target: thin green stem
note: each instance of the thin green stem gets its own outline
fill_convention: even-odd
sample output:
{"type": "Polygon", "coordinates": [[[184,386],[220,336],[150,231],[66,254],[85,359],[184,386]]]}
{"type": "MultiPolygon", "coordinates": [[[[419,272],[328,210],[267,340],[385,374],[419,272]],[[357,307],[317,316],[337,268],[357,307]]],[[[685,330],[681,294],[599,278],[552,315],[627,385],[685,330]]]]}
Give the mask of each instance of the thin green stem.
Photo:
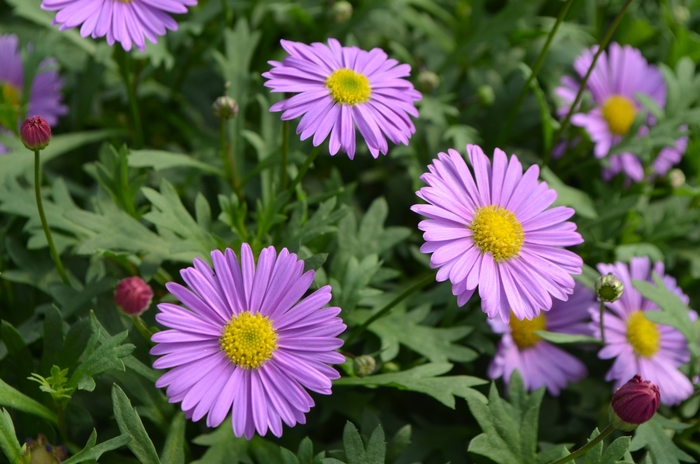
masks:
{"type": "Polygon", "coordinates": [[[41,222],[49,247],[52,258],[56,266],[58,272],[65,285],[70,285],[69,279],[59,255],[52,237],[44,211],[41,193],[41,177],[40,154],[39,150],[34,150],[35,167],[34,172],[35,191],[36,201],[41,222]]]}
{"type": "Polygon", "coordinates": [[[224,26],[227,27],[230,23],[230,12],[228,6],[228,1],[226,0],[221,0],[222,10],[224,22],[224,26]]]}
{"type": "Polygon", "coordinates": [[[118,53],[123,55],[122,60],[118,60],[127,93],[127,96],[132,117],[132,123],[134,127],[135,135],[134,148],[139,149],[143,148],[144,140],[143,129],[136,96],[136,78],[133,66],[133,62],[130,53],[123,51],[120,47],[116,47],[118,53]]]}
{"type": "Polygon", "coordinates": [[[61,437],[62,442],[66,445],[68,444],[68,439],[66,423],[65,419],[64,406],[60,400],[55,400],[55,404],[57,413],[58,424],[59,434],[61,437]]]}
{"type": "Polygon", "coordinates": [[[288,163],[289,141],[289,121],[283,121],[282,138],[282,157],[280,169],[281,191],[286,190],[288,181],[287,169],[288,163]]]}
{"type": "Polygon", "coordinates": [[[140,316],[133,316],[132,319],[136,328],[146,340],[149,344],[153,345],[154,344],[151,340],[153,333],[147,326],[143,320],[140,316]]]}
{"type": "Polygon", "coordinates": [[[228,174],[232,189],[241,201],[243,198],[243,194],[236,170],[235,161],[235,155],[233,151],[233,144],[229,143],[227,133],[227,119],[221,118],[220,121],[220,139],[221,157],[226,170],[228,174]]]}
{"type": "Polygon", "coordinates": [[[560,12],[552,29],[548,35],[547,39],[535,63],[532,68],[531,72],[516,101],[509,112],[506,122],[499,134],[498,145],[502,143],[505,136],[509,133],[511,129],[518,111],[528,92],[532,83],[539,73],[554,37],[560,25],[564,19],[575,0],[568,0],[560,12]]]}
{"type": "Polygon", "coordinates": [[[311,152],[307,157],[302,166],[295,177],[290,187],[290,191],[293,191],[296,187],[301,181],[320,151],[320,146],[318,146],[313,148],[311,152]]]}
{"type": "Polygon", "coordinates": [[[559,129],[553,138],[552,145],[543,160],[543,165],[548,165],[553,151],[556,146],[558,141],[568,128],[570,121],[580,102],[591,74],[595,68],[598,59],[605,49],[628,7],[633,0],[627,0],[613,21],[610,27],[601,41],[586,74],[581,82],[577,95],[562,123],[559,129]]]}
{"type": "Polygon", "coordinates": [[[349,346],[360,335],[374,322],[384,316],[401,302],[430,283],[435,281],[435,273],[431,271],[426,274],[419,280],[376,313],[366,320],[363,324],[356,328],[345,343],[345,346],[349,346]]]}
{"type": "Polygon", "coordinates": [[[600,326],[601,338],[602,343],[605,344],[604,323],[604,318],[605,304],[601,299],[599,309],[600,313],[599,316],[600,320],[599,322],[600,326]]]}
{"type": "Polygon", "coordinates": [[[608,425],[601,433],[585,445],[569,455],[552,462],[551,464],[562,464],[573,460],[584,455],[609,435],[611,434],[614,429],[611,425],[608,425]]]}

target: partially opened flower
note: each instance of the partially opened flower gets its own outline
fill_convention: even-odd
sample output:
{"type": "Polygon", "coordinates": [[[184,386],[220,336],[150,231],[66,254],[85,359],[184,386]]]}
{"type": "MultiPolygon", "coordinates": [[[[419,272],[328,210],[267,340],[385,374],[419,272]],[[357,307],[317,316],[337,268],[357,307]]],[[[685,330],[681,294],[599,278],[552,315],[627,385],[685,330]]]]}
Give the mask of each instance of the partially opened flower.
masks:
{"type": "MultiPolygon", "coordinates": [[[[628,133],[638,112],[644,109],[635,94],[639,93],[647,96],[662,109],[666,104],[666,84],[660,71],[654,66],[648,64],[640,51],[629,46],[621,46],[616,43],[611,43],[607,53],[601,53],[586,85],[593,98],[594,108],[587,113],[581,112],[579,107],[572,117],[571,124],[585,128],[595,145],[594,153],[597,158],[604,158],[628,133]]],[[[624,172],[627,177],[637,182],[644,179],[644,170],[640,158],[632,153],[619,153],[609,157],[610,166],[605,168],[603,172],[604,178],[608,179],[620,172],[624,172]]],[[[665,174],[672,165],[678,163],[685,151],[688,142],[687,137],[680,137],[673,146],[666,147],[661,150],[652,164],[653,171],[660,175],[665,174]]],[[[562,86],[556,89],[556,94],[562,99],[562,106],[557,113],[562,116],[567,113],[579,89],[579,82],[567,76],[561,79],[562,86]]],[[[597,45],[585,51],[574,61],[574,68],[581,78],[585,76],[597,50],[597,45]]],[[[648,133],[648,127],[656,122],[649,116],[639,132],[640,136],[648,133]]]]}
{"type": "Polygon", "coordinates": [[[167,13],[187,13],[187,6],[197,5],[197,0],[42,0],[41,8],[45,10],[59,10],[52,24],[60,25],[60,31],[82,25],[80,31],[81,36],[96,38],[105,36],[109,45],[113,45],[115,41],[120,42],[123,48],[128,51],[134,45],[140,50],[145,50],[145,38],[153,43],[157,43],[157,36],[166,34],[166,29],[177,30],[177,22],[167,13]]]}
{"type": "Polygon", "coordinates": [[[497,352],[488,369],[488,374],[491,379],[503,377],[505,384],[509,383],[512,373],[516,369],[520,372],[526,390],[533,390],[545,386],[551,395],[557,396],[567,383],[578,381],[587,376],[587,370],[584,364],[566,351],[542,339],[534,332],[542,330],[559,333],[586,335],[591,335],[591,331],[586,322],[589,318],[588,309],[595,304],[594,293],[582,285],[577,283],[572,296],[566,302],[555,300],[550,311],[541,313],[531,320],[519,320],[513,317],[506,323],[497,318],[487,320],[494,332],[503,334],[498,346],[497,352]]]}
{"type": "MultiPolygon", "coordinates": [[[[50,126],[57,125],[59,116],[66,114],[67,109],[62,103],[61,89],[63,82],[58,73],[55,59],[51,58],[42,61],[32,82],[27,100],[28,104],[26,109],[22,107],[24,70],[17,35],[0,35],[0,102],[5,108],[9,108],[16,116],[17,126],[25,119],[26,115],[40,115],[50,126]]],[[[0,143],[0,154],[8,150],[0,143]]],[[[0,121],[0,130],[4,129],[0,121]]]]}
{"type": "Polygon", "coordinates": [[[303,115],[296,131],[303,141],[313,135],[313,146],[319,146],[330,134],[329,151],[334,156],[341,148],[352,159],[356,151],[355,126],[359,129],[373,157],[377,158],[379,153],[386,154],[388,150],[387,138],[395,144],[408,144],[408,140],[415,131],[415,127],[409,116],[418,117],[418,112],[412,103],[421,99],[421,95],[405,77],[410,75],[410,66],[388,58],[385,52],[376,47],[368,52],[355,47],[342,47],[336,39],[329,39],[328,44],[314,43],[310,45],[282,40],[281,45],[290,55],[281,62],[269,61],[273,68],[262,76],[269,80],[264,84],[275,92],[299,93],[293,97],[277,103],[270,108],[271,112],[283,111],[282,120],[291,120],[303,115]]]}
{"type": "Polygon", "coordinates": [[[461,155],[454,150],[439,154],[421,178],[427,185],[416,194],[430,204],[413,205],[412,210],[428,218],[418,223],[426,243],[420,248],[423,253],[431,253],[431,267],[438,268],[437,281],[450,280],[459,305],[465,304],[478,286],[484,312],[491,318],[499,316],[508,323],[512,311],[517,319],[532,319],[552,307],[552,297],[565,301],[573,291],[574,281],[570,274],[581,274],[582,260],[577,255],[559,247],[577,245],[583,241],[573,222],[565,221],[575,213],[573,209],[561,206],[549,209],[558,195],[545,184],[538,182],[539,168],[532,165],[523,175],[523,167],[514,154],[509,162],[503,150],[495,149],[493,165],[478,146],[468,144],[467,149],[474,175],[470,171],[461,155]]]}
{"type": "Polygon", "coordinates": [[[240,261],[232,250],[212,252],[214,271],[203,260],[195,259],[193,267],[181,270],[181,274],[190,289],[175,283],[165,285],[186,307],[165,303],[160,304],[156,320],[170,329],[154,334],[152,340],[158,344],[150,352],[161,357],[153,363],[156,369],[173,368],[156,382],[157,387],[166,387],[170,402],[181,402],[187,417],[197,421],[206,416],[206,425],[216,428],[231,412],[233,430],[236,436],[252,437],[255,431],[264,436],[269,429],[276,436],[282,435],[282,421],[289,426],[305,422],[305,415],[315,403],[303,387],[322,394],[331,394],[331,381],[340,375],[327,364],[344,362],[344,356],[334,351],[344,343],[337,337],[346,327],[338,316],[339,307],[322,308],[331,298],[331,287],[324,286],[302,300],[314,278],[314,271],[303,272],[305,263],[284,248],[278,255],[272,246],[262,250],[256,268],[252,251],[247,244],[242,244],[240,261]]]}
{"type": "MultiPolygon", "coordinates": [[[[619,262],[612,264],[598,264],[598,270],[602,273],[613,273],[623,282],[625,290],[620,299],[612,303],[605,303],[610,311],[604,314],[605,347],[601,349],[598,356],[602,359],[616,359],[606,375],[606,381],[615,380],[614,389],[620,388],[628,380],[636,375],[648,380],[659,387],[661,394],[661,402],[667,405],[674,405],[689,397],[693,392],[692,384],[686,376],[678,370],[679,366],[691,360],[687,341],[680,331],[670,326],[655,323],[645,317],[645,313],[659,309],[655,303],[644,298],[632,284],[632,280],[643,280],[652,282],[652,271],[662,277],[667,288],[674,293],[686,304],[690,300],[677,285],[675,279],[664,274],[664,264],[658,261],[652,268],[648,257],[633,257],[629,265],[619,262]]],[[[599,321],[600,317],[597,309],[593,307],[590,311],[593,320],[591,327],[597,337],[600,337],[599,321]]],[[[691,316],[689,312],[688,323],[691,324],[691,316]]]]}

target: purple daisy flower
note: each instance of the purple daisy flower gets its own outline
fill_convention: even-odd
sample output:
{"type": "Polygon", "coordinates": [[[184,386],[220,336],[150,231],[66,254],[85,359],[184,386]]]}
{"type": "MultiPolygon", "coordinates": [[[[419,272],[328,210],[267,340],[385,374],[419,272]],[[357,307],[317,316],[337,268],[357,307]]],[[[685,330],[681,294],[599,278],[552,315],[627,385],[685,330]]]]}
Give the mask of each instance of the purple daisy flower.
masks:
{"type": "Polygon", "coordinates": [[[509,321],[512,307],[516,319],[532,319],[552,307],[552,296],[565,301],[573,291],[574,281],[570,274],[581,274],[582,260],[578,255],[558,247],[577,245],[583,241],[574,223],[565,221],[574,214],[574,210],[563,206],[547,209],[555,200],[558,194],[545,183],[538,182],[539,168],[534,164],[523,175],[523,167],[514,154],[509,161],[503,150],[495,149],[493,166],[479,146],[466,145],[474,175],[469,171],[463,157],[451,148],[449,154],[441,153],[421,178],[427,185],[416,194],[430,204],[414,205],[411,210],[429,218],[418,223],[426,243],[420,248],[423,253],[431,253],[431,267],[438,268],[437,281],[449,279],[460,306],[467,302],[478,286],[484,312],[491,318],[500,315],[504,323],[509,321]]]}
{"type": "Polygon", "coordinates": [[[313,145],[318,147],[330,134],[329,151],[334,156],[340,148],[352,159],[356,150],[355,125],[359,130],[373,157],[387,153],[388,145],[385,136],[395,144],[408,144],[408,140],[415,131],[415,127],[409,116],[418,117],[418,112],[413,103],[421,99],[421,95],[405,77],[410,75],[410,66],[389,58],[383,50],[375,48],[368,52],[355,47],[342,47],[336,39],[328,39],[328,45],[320,43],[306,44],[282,40],[281,45],[290,54],[283,62],[269,61],[273,68],[262,75],[269,80],[264,84],[275,92],[290,92],[299,94],[275,104],[269,110],[273,112],[283,111],[282,120],[291,120],[303,115],[296,131],[304,140],[314,135],[313,145]]]}
{"type": "MultiPolygon", "coordinates": [[[[632,285],[632,279],[652,282],[652,271],[662,276],[665,286],[687,304],[689,299],[677,285],[675,279],[664,274],[664,266],[662,262],[656,262],[652,270],[650,259],[646,257],[632,258],[630,265],[620,262],[613,264],[600,264],[596,267],[603,274],[612,273],[620,279],[624,286],[624,293],[618,301],[606,304],[611,311],[604,314],[604,325],[606,346],[598,353],[601,359],[616,359],[606,375],[606,381],[615,380],[614,390],[621,387],[624,383],[635,375],[639,375],[660,387],[662,403],[672,406],[691,396],[693,392],[692,384],[686,376],[676,368],[681,365],[688,362],[690,358],[687,341],[680,331],[670,326],[655,323],[645,318],[644,311],[660,310],[656,304],[644,298],[632,285]]],[[[600,337],[599,321],[600,317],[597,307],[590,310],[593,321],[590,326],[596,337],[600,337]]],[[[689,323],[694,317],[689,315],[689,323]]]]}
{"type": "Polygon", "coordinates": [[[507,385],[513,372],[516,368],[522,376],[525,388],[530,391],[545,386],[552,396],[558,396],[561,390],[570,382],[576,382],[587,376],[587,370],[584,364],[566,351],[540,338],[534,332],[540,330],[569,334],[592,335],[588,323],[583,321],[589,319],[589,308],[596,305],[594,293],[577,282],[573,294],[567,302],[555,301],[549,311],[529,320],[519,320],[513,317],[506,323],[496,318],[488,320],[493,332],[503,334],[498,346],[497,352],[488,369],[488,374],[491,379],[503,377],[507,385]]]}
{"type": "Polygon", "coordinates": [[[157,387],[166,387],[170,403],[181,402],[187,417],[197,422],[206,415],[206,426],[217,427],[231,411],[234,435],[250,439],[256,431],[264,436],[268,429],[276,436],[282,436],[282,421],[289,426],[305,422],[305,415],[315,403],[303,387],[322,394],[331,394],[331,381],[340,375],[326,363],[344,363],[344,356],[334,351],[344,343],[337,336],[347,328],[337,316],[342,309],[335,307],[321,308],[331,300],[331,287],[324,286],[302,300],[314,278],[314,271],[303,272],[305,264],[285,248],[277,255],[273,247],[262,249],[256,268],[252,251],[248,244],[242,244],[240,264],[233,250],[211,252],[214,271],[202,259],[195,259],[194,266],[180,272],[190,289],[172,282],[165,285],[187,308],[169,303],[159,303],[158,322],[171,329],[154,334],[151,340],[157,343],[150,354],[162,356],[153,363],[155,369],[173,368],[156,382],[157,387]]]}
{"type": "MultiPolygon", "coordinates": [[[[591,92],[595,106],[589,113],[578,112],[573,115],[571,123],[586,130],[595,144],[594,153],[597,158],[604,158],[614,146],[628,134],[637,113],[644,108],[634,94],[639,93],[647,95],[662,108],[666,105],[666,85],[660,71],[654,65],[649,65],[639,50],[611,42],[608,53],[603,52],[598,59],[587,83],[587,89],[591,92]]],[[[631,153],[621,153],[610,156],[610,166],[603,169],[603,177],[608,180],[621,171],[632,180],[640,183],[644,178],[644,171],[640,158],[631,153]]],[[[664,175],[672,165],[681,160],[688,142],[687,137],[680,137],[673,147],[665,147],[658,155],[652,167],[657,174],[664,175]]],[[[573,78],[566,76],[561,79],[561,86],[554,92],[563,100],[558,114],[563,117],[569,110],[579,89],[579,83],[573,78]]],[[[590,49],[584,51],[574,62],[574,68],[581,78],[585,76],[598,49],[595,45],[590,49]]],[[[638,135],[642,136],[648,133],[648,126],[655,124],[654,117],[648,116],[647,125],[640,128],[638,135]]]]}
{"type": "Polygon", "coordinates": [[[145,37],[153,43],[157,43],[157,36],[166,34],[166,29],[177,30],[177,23],[168,13],[184,14],[188,11],[186,6],[193,6],[197,4],[197,0],[43,0],[40,8],[46,10],[59,10],[52,24],[60,25],[59,29],[63,30],[76,27],[82,24],[80,31],[82,37],[90,36],[96,38],[105,36],[109,45],[113,45],[115,41],[120,42],[125,50],[129,51],[134,44],[140,51],[145,49],[145,37]]]}
{"type": "MultiPolygon", "coordinates": [[[[22,59],[19,48],[19,40],[15,34],[0,35],[0,86],[0,92],[6,105],[12,106],[17,114],[17,123],[18,127],[27,115],[40,115],[52,126],[56,125],[59,117],[67,113],[67,109],[62,103],[61,89],[63,82],[58,73],[55,59],[49,58],[41,62],[39,71],[35,75],[30,89],[27,112],[22,107],[23,80],[24,76],[22,59]]],[[[0,153],[7,153],[7,148],[0,144],[0,153]]],[[[0,130],[8,130],[11,128],[3,128],[0,123],[0,130]]]]}

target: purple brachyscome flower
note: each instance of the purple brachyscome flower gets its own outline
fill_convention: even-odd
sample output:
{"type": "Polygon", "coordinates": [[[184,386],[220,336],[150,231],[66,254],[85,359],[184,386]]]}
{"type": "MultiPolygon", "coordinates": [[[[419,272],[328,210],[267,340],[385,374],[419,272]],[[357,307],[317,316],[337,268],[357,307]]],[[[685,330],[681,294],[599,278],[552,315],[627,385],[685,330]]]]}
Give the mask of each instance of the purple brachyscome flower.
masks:
{"type": "MultiPolygon", "coordinates": [[[[17,114],[17,126],[23,121],[27,115],[41,115],[50,126],[57,125],[59,116],[67,114],[67,109],[61,102],[62,98],[61,89],[63,82],[58,73],[55,59],[51,58],[42,61],[31,85],[27,108],[22,108],[22,101],[24,73],[22,59],[19,48],[19,42],[16,34],[0,35],[0,94],[5,105],[12,107],[17,114]]],[[[0,153],[7,153],[7,148],[0,143],[0,153]]],[[[12,128],[3,128],[0,122],[0,130],[12,128]]]]}
{"type": "MultiPolygon", "coordinates": [[[[676,368],[690,360],[690,355],[687,341],[680,331],[670,326],[654,323],[644,316],[645,312],[659,309],[655,303],[642,297],[641,293],[632,285],[632,280],[643,280],[652,282],[652,271],[662,277],[666,287],[687,304],[689,299],[677,285],[675,279],[664,274],[664,266],[662,262],[657,262],[652,269],[650,259],[646,257],[633,257],[629,265],[619,262],[612,264],[598,264],[598,270],[602,273],[614,273],[624,284],[625,289],[621,298],[613,303],[605,303],[610,312],[604,314],[605,345],[597,355],[602,359],[616,358],[606,377],[606,381],[615,380],[614,390],[621,387],[624,383],[635,375],[639,375],[657,385],[660,390],[662,403],[671,406],[679,403],[693,394],[693,388],[688,378],[676,368]]],[[[599,322],[600,318],[598,308],[591,308],[590,313],[593,321],[590,326],[596,337],[600,338],[599,322]]],[[[689,325],[692,317],[689,312],[689,325]]]]}
{"type": "Polygon", "coordinates": [[[429,204],[414,205],[411,210],[429,218],[418,223],[426,242],[421,248],[422,253],[431,253],[431,267],[438,268],[437,281],[450,280],[459,305],[465,305],[478,286],[484,312],[491,318],[499,315],[505,323],[510,320],[511,308],[517,319],[531,319],[552,308],[552,296],[565,301],[573,291],[574,281],[570,274],[581,274],[582,260],[578,255],[559,247],[577,245],[583,241],[573,222],[565,221],[574,214],[574,210],[563,206],[547,209],[555,200],[558,194],[545,183],[538,182],[539,168],[534,164],[523,175],[523,167],[514,154],[509,161],[503,150],[495,149],[493,165],[478,145],[466,145],[474,176],[470,171],[461,155],[452,149],[438,155],[421,179],[428,185],[416,193],[429,204]]]}
{"type": "MultiPolygon", "coordinates": [[[[601,54],[587,83],[587,88],[591,93],[595,107],[587,113],[578,112],[573,115],[570,123],[584,128],[595,144],[594,153],[597,158],[605,158],[611,149],[628,134],[637,113],[644,108],[634,94],[641,93],[652,99],[662,109],[666,102],[666,84],[660,71],[654,65],[649,65],[639,50],[612,42],[607,52],[601,54]]],[[[603,177],[608,180],[620,171],[632,180],[640,183],[644,178],[644,169],[640,160],[634,153],[620,153],[609,157],[610,166],[603,169],[603,177]]],[[[662,176],[675,164],[679,162],[686,149],[688,141],[688,137],[680,137],[672,147],[663,147],[652,164],[653,171],[662,176]]],[[[561,79],[562,86],[554,91],[563,101],[558,113],[561,117],[566,114],[574,100],[579,88],[579,83],[573,78],[566,76],[561,79]]],[[[574,62],[574,68],[581,78],[585,76],[598,48],[595,46],[584,51],[574,62]]],[[[648,127],[656,122],[651,115],[647,120],[647,125],[641,127],[639,131],[640,137],[648,133],[648,127]]]]}
{"type": "Polygon", "coordinates": [[[89,36],[96,38],[105,36],[109,45],[113,45],[115,41],[120,42],[125,50],[129,51],[134,44],[139,50],[145,50],[145,37],[153,43],[157,43],[157,36],[166,34],[166,29],[177,30],[177,23],[168,13],[182,14],[187,13],[187,6],[193,6],[197,4],[197,0],[42,0],[41,8],[45,10],[59,10],[52,24],[60,26],[60,31],[82,25],[80,33],[83,38],[89,36]]]}
{"type": "Polygon", "coordinates": [[[302,300],[314,278],[314,271],[304,272],[304,263],[285,248],[278,255],[272,246],[262,250],[256,267],[249,244],[242,244],[240,262],[232,250],[211,252],[214,271],[202,259],[195,259],[194,266],[182,270],[181,274],[190,289],[176,283],[167,283],[165,287],[187,307],[164,303],[158,305],[157,321],[170,329],[154,334],[151,340],[157,343],[150,353],[161,357],[153,363],[156,369],[172,368],[155,383],[157,387],[165,387],[170,402],[181,402],[187,417],[197,421],[207,415],[206,424],[215,428],[231,413],[234,434],[250,439],[255,431],[264,436],[268,429],[276,436],[282,436],[282,421],[289,426],[305,422],[305,415],[315,403],[303,387],[322,394],[331,394],[331,381],[340,375],[326,363],[343,363],[344,356],[334,351],[344,343],[337,336],[347,328],[337,316],[341,310],[337,307],[322,308],[331,300],[331,287],[324,286],[302,300]]]}
{"type": "Polygon", "coordinates": [[[589,318],[588,309],[595,304],[595,294],[577,282],[572,296],[566,302],[555,300],[549,312],[543,312],[531,320],[519,320],[512,317],[508,324],[497,318],[487,320],[495,333],[503,334],[496,353],[488,368],[488,377],[494,379],[502,377],[507,385],[513,372],[516,368],[521,374],[525,388],[529,391],[545,386],[551,395],[558,396],[567,383],[578,381],[587,376],[587,370],[584,364],[566,351],[544,340],[533,332],[540,330],[552,332],[570,334],[591,335],[591,331],[586,322],[589,318]]]}
{"type": "Polygon", "coordinates": [[[328,39],[328,45],[320,43],[306,44],[282,40],[281,45],[290,55],[281,62],[269,61],[273,68],[262,76],[269,80],[263,84],[276,92],[299,93],[291,98],[275,103],[269,110],[273,112],[283,111],[282,120],[291,120],[303,115],[296,131],[304,140],[314,135],[313,145],[318,146],[330,135],[329,149],[332,156],[342,149],[352,159],[356,150],[355,130],[357,126],[373,157],[377,158],[379,153],[386,154],[388,150],[387,138],[396,144],[408,144],[408,140],[415,131],[415,127],[409,116],[419,117],[413,102],[422,99],[421,95],[405,77],[410,75],[410,66],[389,58],[383,50],[375,48],[368,52],[355,47],[342,47],[336,39],[328,39]]]}

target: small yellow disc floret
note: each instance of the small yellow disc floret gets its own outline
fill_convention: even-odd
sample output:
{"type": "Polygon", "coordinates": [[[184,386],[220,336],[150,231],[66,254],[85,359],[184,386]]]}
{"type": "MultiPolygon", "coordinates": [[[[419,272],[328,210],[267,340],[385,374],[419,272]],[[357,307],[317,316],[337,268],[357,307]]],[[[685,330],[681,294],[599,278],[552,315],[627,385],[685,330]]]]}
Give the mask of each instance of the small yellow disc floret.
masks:
{"type": "Polygon", "coordinates": [[[660,348],[660,333],[657,324],[647,319],[642,311],[636,311],[630,315],[627,321],[627,337],[628,341],[633,348],[636,355],[651,358],[660,348]]]}
{"type": "Polygon", "coordinates": [[[269,318],[246,311],[235,316],[225,325],[220,341],[221,349],[234,364],[245,369],[257,369],[272,357],[273,352],[277,349],[277,335],[269,318]]]}
{"type": "Polygon", "coordinates": [[[542,338],[533,332],[546,330],[546,321],[544,313],[540,313],[540,315],[530,320],[518,320],[512,312],[509,323],[513,340],[520,350],[521,349],[529,348],[537,344],[542,338]]]}
{"type": "Polygon", "coordinates": [[[633,101],[628,98],[618,95],[613,95],[606,100],[602,106],[602,114],[607,123],[610,130],[614,135],[625,136],[628,132],[635,118],[637,110],[633,101]]]}
{"type": "Polygon", "coordinates": [[[506,261],[518,255],[524,241],[524,232],[521,224],[512,212],[502,206],[490,205],[478,208],[472,223],[468,226],[472,233],[472,239],[482,253],[490,252],[496,262],[506,261]]]}
{"type": "Polygon", "coordinates": [[[329,89],[330,95],[336,103],[341,104],[355,105],[361,103],[367,102],[370,98],[372,92],[368,78],[362,74],[346,68],[342,68],[333,72],[326,80],[325,86],[329,89]]]}

